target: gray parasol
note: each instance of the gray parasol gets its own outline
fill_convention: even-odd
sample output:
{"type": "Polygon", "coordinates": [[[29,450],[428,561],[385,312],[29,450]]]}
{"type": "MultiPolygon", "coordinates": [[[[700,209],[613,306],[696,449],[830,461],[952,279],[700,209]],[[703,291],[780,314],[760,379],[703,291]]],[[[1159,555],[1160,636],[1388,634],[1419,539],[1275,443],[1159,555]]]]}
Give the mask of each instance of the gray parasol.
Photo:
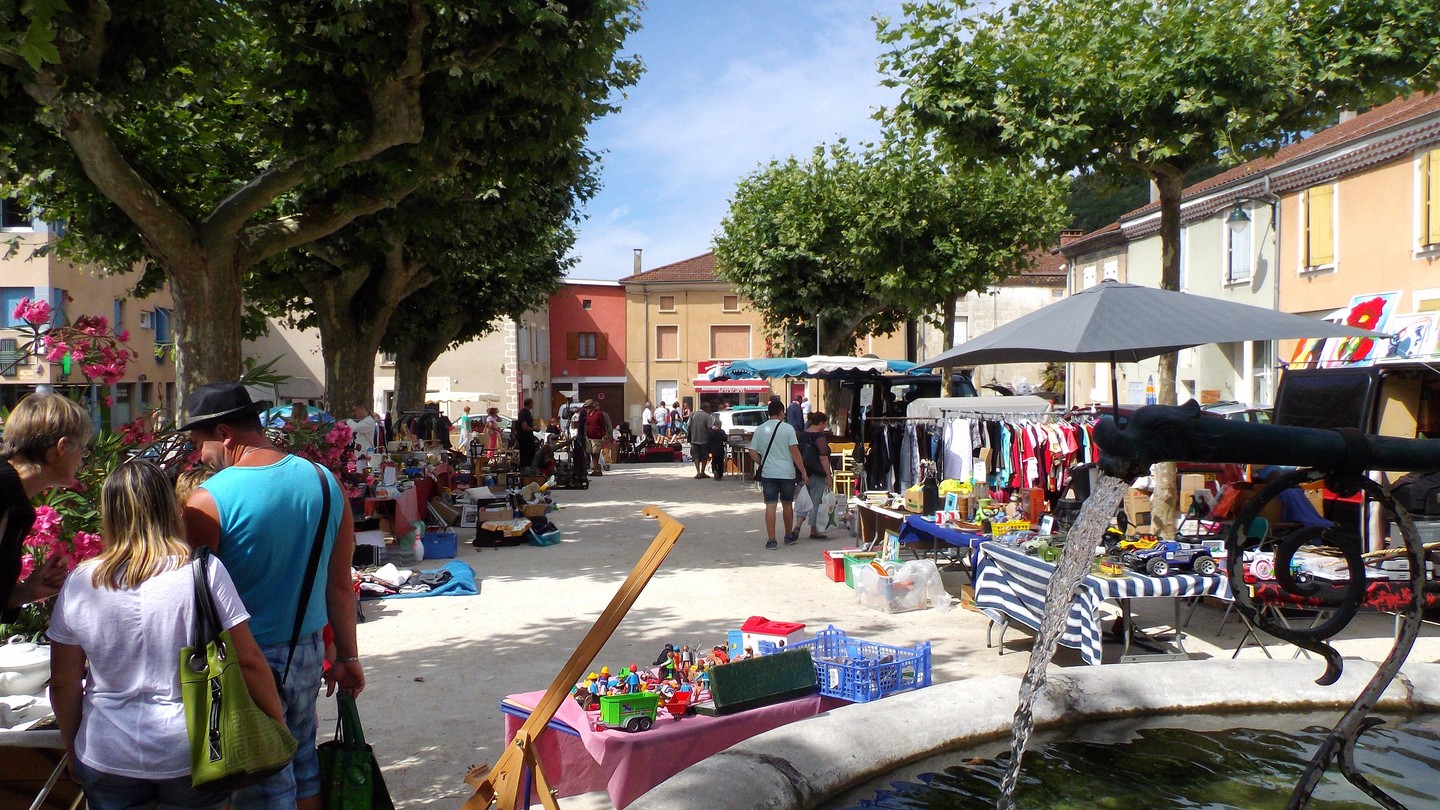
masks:
{"type": "Polygon", "coordinates": [[[1113,367],[1120,362],[1132,362],[1199,345],[1245,341],[1341,337],[1385,337],[1378,333],[1311,318],[1208,297],[1106,280],[1056,303],[1006,323],[923,364],[917,369],[1029,362],[1098,362],[1111,364],[1112,401],[1118,406],[1118,385],[1113,367]]]}

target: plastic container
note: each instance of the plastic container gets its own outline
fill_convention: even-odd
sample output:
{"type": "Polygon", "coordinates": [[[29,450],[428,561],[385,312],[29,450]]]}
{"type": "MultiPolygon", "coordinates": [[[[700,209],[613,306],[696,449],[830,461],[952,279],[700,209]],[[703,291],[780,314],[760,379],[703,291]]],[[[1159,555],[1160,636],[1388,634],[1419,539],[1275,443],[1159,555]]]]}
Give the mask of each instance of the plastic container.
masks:
{"type": "Polygon", "coordinates": [[[447,559],[456,557],[458,542],[456,533],[451,531],[443,532],[425,532],[422,536],[422,543],[424,550],[424,558],[429,559],[447,559]]]}
{"type": "Polygon", "coordinates": [[[931,645],[928,641],[909,649],[852,638],[832,626],[815,634],[815,638],[794,644],[791,649],[809,648],[816,671],[821,694],[854,702],[867,702],[900,692],[929,686],[932,682],[931,645]]]}
{"type": "Polygon", "coordinates": [[[529,544],[533,546],[548,546],[556,544],[561,541],[561,534],[560,530],[556,529],[549,532],[538,534],[532,530],[529,534],[529,544]]]}
{"type": "Polygon", "coordinates": [[[826,576],[834,582],[845,582],[846,566],[845,557],[847,553],[857,551],[859,549],[836,549],[823,552],[824,565],[826,576]]]}
{"type": "Polygon", "coordinates": [[[878,557],[878,553],[872,552],[852,551],[844,555],[845,566],[844,579],[846,585],[853,589],[855,585],[855,567],[866,565],[878,557]]]}

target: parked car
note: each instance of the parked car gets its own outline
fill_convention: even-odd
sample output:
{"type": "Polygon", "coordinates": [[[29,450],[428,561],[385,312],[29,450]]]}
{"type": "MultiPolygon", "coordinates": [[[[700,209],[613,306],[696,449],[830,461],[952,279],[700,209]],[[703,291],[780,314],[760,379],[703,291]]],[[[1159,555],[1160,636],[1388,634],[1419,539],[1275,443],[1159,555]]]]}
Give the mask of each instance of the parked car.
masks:
{"type": "Polygon", "coordinates": [[[1223,401],[1202,405],[1202,410],[1229,419],[1268,424],[1273,420],[1270,410],[1251,406],[1244,403],[1232,401],[1223,401]]]}
{"type": "Polygon", "coordinates": [[[766,406],[738,406],[733,408],[720,411],[714,414],[721,428],[728,434],[733,428],[740,428],[748,434],[753,434],[755,428],[764,423],[768,417],[766,406]]]}

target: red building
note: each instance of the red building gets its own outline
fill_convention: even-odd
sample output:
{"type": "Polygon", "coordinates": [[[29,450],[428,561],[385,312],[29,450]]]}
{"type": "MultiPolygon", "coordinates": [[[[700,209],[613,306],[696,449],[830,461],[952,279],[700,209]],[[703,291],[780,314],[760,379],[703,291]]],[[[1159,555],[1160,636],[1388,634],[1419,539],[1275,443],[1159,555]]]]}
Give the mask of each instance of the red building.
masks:
{"type": "Polygon", "coordinates": [[[626,300],[624,288],[616,281],[576,280],[566,282],[551,298],[549,303],[552,413],[568,400],[581,401],[594,398],[616,424],[625,419],[626,348],[626,300]]]}

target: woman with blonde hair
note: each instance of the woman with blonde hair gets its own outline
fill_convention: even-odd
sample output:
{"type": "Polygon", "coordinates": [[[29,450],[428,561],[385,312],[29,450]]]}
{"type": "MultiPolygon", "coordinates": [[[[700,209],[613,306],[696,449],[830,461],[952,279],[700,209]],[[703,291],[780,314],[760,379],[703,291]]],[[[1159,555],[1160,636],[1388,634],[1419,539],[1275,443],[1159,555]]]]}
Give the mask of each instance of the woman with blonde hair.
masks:
{"type": "Polygon", "coordinates": [[[16,619],[19,606],[54,596],[67,572],[59,554],[53,554],[24,581],[19,583],[22,566],[22,543],[33,527],[36,513],[31,503],[33,498],[48,489],[72,485],[83,461],[92,432],[91,418],[82,407],[68,398],[52,394],[31,394],[18,403],[5,423],[4,442],[0,446],[0,624],[16,619]]]}
{"type": "MultiPolygon", "coordinates": [[[[195,583],[176,499],[165,472],[147,461],[130,461],[117,468],[104,483],[101,507],[105,551],[77,567],[61,589],[50,625],[52,704],[76,776],[93,810],[152,806],[195,808],[223,807],[229,796],[196,790],[190,786],[190,749],[179,680],[179,650],[193,641],[195,583]]],[[[224,565],[212,555],[207,568],[211,594],[221,626],[229,631],[248,689],[256,704],[282,724],[284,719],[273,676],[247,625],[249,616],[224,565]]]]}

